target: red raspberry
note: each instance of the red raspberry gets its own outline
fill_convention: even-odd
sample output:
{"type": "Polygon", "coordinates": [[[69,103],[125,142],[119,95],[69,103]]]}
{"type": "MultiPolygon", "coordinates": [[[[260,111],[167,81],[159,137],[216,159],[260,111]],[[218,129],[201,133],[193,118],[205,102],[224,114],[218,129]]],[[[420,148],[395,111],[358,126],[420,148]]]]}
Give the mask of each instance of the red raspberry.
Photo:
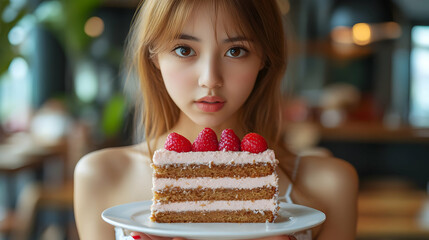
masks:
{"type": "Polygon", "coordinates": [[[246,135],[245,135],[242,140],[241,143],[241,147],[242,151],[247,151],[253,153],[259,153],[264,151],[267,150],[267,143],[265,139],[260,135],[256,133],[250,133],[246,135]]]}
{"type": "Polygon", "coordinates": [[[217,151],[218,149],[218,142],[216,133],[211,129],[209,128],[204,128],[199,134],[192,146],[192,151],[196,152],[211,151],[217,151]]]}
{"type": "Polygon", "coordinates": [[[226,129],[222,131],[221,137],[219,143],[219,150],[230,151],[240,151],[240,140],[236,135],[232,129],[226,129]]]}
{"type": "Polygon", "coordinates": [[[173,132],[168,135],[165,143],[164,146],[165,149],[170,151],[183,152],[187,152],[192,151],[192,145],[188,139],[181,135],[177,133],[173,132]]]}

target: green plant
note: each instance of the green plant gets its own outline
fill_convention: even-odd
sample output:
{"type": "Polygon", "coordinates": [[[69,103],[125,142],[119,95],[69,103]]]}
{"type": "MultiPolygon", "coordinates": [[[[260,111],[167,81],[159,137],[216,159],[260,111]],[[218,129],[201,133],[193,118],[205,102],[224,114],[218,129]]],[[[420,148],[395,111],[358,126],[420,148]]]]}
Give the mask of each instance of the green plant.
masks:
{"type": "Polygon", "coordinates": [[[85,23],[94,9],[101,4],[101,0],[57,0],[43,1],[36,7],[34,11],[30,11],[26,0],[21,1],[1,0],[0,3],[0,75],[7,70],[11,61],[20,54],[17,46],[12,45],[9,41],[9,33],[26,15],[31,14],[35,16],[37,23],[42,25],[51,30],[62,44],[66,51],[72,58],[86,52],[88,44],[91,40],[84,32],[84,27],[85,23]]]}
{"type": "Polygon", "coordinates": [[[8,38],[10,30],[27,14],[28,10],[26,7],[19,8],[13,5],[10,0],[2,0],[0,3],[0,75],[5,72],[8,68],[12,60],[16,57],[20,55],[18,50],[16,46],[14,46],[10,43],[8,38]]]}
{"type": "Polygon", "coordinates": [[[42,24],[53,32],[57,38],[62,44],[67,53],[73,58],[77,57],[81,54],[84,54],[87,50],[87,46],[92,41],[91,37],[87,36],[84,31],[84,27],[86,22],[95,8],[101,4],[101,0],[53,0],[42,2],[36,10],[35,12],[41,24],[42,24]]]}

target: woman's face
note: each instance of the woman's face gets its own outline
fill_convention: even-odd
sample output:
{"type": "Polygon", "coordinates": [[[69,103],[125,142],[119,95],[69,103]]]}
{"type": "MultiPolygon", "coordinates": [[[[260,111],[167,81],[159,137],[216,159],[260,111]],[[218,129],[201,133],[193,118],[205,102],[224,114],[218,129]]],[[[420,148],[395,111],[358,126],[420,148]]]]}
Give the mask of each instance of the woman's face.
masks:
{"type": "Polygon", "coordinates": [[[254,86],[258,72],[264,66],[261,57],[261,51],[257,49],[252,39],[247,39],[232,28],[228,29],[224,27],[233,25],[227,14],[219,11],[216,18],[211,7],[203,5],[196,10],[184,27],[179,38],[174,40],[166,49],[158,54],[154,60],[161,72],[167,90],[170,96],[181,111],[181,118],[187,117],[200,126],[209,127],[215,127],[225,124],[235,124],[237,117],[237,112],[249,96],[254,86]]]}

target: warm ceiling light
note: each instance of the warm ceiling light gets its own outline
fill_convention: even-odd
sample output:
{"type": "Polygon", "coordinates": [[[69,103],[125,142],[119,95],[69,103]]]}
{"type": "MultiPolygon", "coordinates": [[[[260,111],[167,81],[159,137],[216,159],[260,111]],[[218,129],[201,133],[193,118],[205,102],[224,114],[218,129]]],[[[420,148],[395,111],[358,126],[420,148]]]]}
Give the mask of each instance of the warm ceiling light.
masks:
{"type": "Polygon", "coordinates": [[[98,17],[90,17],[86,22],[84,28],[85,33],[89,36],[92,37],[97,37],[101,35],[103,33],[104,29],[104,23],[102,19],[98,17]]]}
{"type": "Polygon", "coordinates": [[[361,45],[365,45],[369,43],[370,43],[371,37],[371,29],[368,23],[356,23],[352,28],[353,36],[353,40],[356,44],[361,45]]]}

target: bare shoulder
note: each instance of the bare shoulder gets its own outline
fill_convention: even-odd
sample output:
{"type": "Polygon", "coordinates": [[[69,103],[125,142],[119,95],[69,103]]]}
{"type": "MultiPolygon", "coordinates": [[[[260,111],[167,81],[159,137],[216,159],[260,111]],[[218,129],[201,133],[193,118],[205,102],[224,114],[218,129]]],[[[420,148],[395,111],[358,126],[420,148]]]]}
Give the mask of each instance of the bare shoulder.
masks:
{"type": "Polygon", "coordinates": [[[303,157],[300,164],[297,181],[302,189],[322,201],[326,208],[330,205],[336,205],[336,201],[341,201],[341,198],[354,197],[356,196],[358,189],[358,176],[354,167],[349,163],[341,159],[330,157],[303,157]]]}
{"type": "Polygon", "coordinates": [[[151,181],[152,171],[150,167],[150,159],[143,149],[136,146],[131,146],[127,147],[112,148],[95,151],[84,156],[78,163],[75,169],[74,178],[74,206],[76,222],[80,238],[83,239],[113,239],[112,227],[101,219],[101,213],[107,208],[117,205],[129,202],[147,200],[151,198],[151,181]]]}
{"type": "MultiPolygon", "coordinates": [[[[138,186],[141,191],[147,189],[151,183],[151,177],[152,171],[150,167],[151,161],[146,151],[137,145],[132,146],[104,149],[93,152],[86,155],[79,161],[75,169],[74,175],[75,183],[75,192],[77,197],[99,197],[104,198],[103,201],[109,199],[110,204],[117,204],[124,201],[134,200],[136,193],[131,189],[138,186]],[[127,196],[122,198],[114,197],[120,195],[127,196]],[[99,194],[92,194],[93,191],[97,191],[99,194]]],[[[146,191],[140,193],[139,198],[150,198],[146,191]]]]}
{"type": "Polygon", "coordinates": [[[75,176],[85,177],[84,176],[102,180],[106,177],[106,180],[110,180],[115,179],[114,176],[119,177],[118,174],[125,174],[129,171],[126,170],[135,166],[136,162],[148,163],[150,162],[150,158],[135,146],[128,146],[126,147],[110,148],[98,150],[90,153],[82,157],[78,163],[75,169],[75,176]]]}
{"type": "Polygon", "coordinates": [[[338,239],[354,239],[356,227],[358,186],[359,182],[357,173],[354,167],[349,163],[341,159],[329,157],[303,157],[300,164],[296,181],[302,194],[306,196],[304,203],[323,211],[326,214],[327,218],[319,234],[319,239],[329,239],[329,236],[343,236],[338,239]]]}

